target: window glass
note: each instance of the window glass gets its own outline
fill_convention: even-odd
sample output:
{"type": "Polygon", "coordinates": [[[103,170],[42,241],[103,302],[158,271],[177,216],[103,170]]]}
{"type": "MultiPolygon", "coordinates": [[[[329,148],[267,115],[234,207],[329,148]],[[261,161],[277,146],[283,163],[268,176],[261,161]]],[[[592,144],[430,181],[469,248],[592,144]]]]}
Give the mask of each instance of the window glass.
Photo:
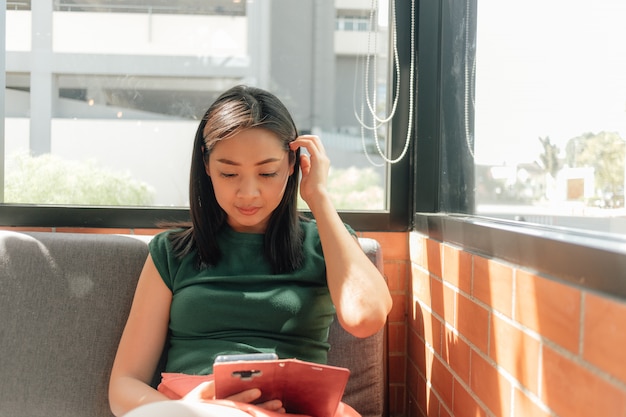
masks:
{"type": "MultiPolygon", "coordinates": [[[[186,0],[182,1],[78,0],[7,1],[6,19],[6,86],[5,91],[3,203],[35,204],[187,207],[188,174],[191,148],[197,124],[208,106],[223,90],[240,83],[266,88],[279,96],[289,108],[301,133],[313,133],[321,136],[332,162],[329,184],[337,208],[345,210],[387,210],[387,169],[377,154],[373,136],[361,128],[357,117],[363,96],[365,53],[376,53],[376,59],[370,61],[368,92],[376,92],[376,110],[386,115],[389,76],[387,2],[378,2],[384,13],[370,13],[370,0],[356,0],[331,2],[279,0],[270,2],[246,0],[186,0]]],[[[388,129],[381,129],[377,136],[384,151],[388,129]]]]}
{"type": "Polygon", "coordinates": [[[475,81],[475,90],[469,93],[475,104],[475,155],[476,213],[480,214],[552,225],[626,233],[626,213],[624,205],[626,118],[626,44],[626,3],[622,0],[597,0],[590,2],[563,0],[532,0],[514,3],[497,0],[478,0],[475,81]]]}

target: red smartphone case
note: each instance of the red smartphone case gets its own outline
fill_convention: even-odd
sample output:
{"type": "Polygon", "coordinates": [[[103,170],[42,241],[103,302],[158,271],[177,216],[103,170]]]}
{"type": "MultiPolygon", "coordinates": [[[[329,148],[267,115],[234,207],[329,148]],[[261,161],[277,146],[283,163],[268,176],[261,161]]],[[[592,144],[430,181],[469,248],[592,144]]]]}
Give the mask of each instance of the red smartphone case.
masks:
{"type": "Polygon", "coordinates": [[[274,399],[279,399],[288,413],[309,415],[313,417],[333,417],[343,395],[350,373],[349,369],[319,364],[293,359],[278,359],[279,360],[243,361],[223,362],[214,364],[215,389],[216,399],[222,399],[248,389],[257,388],[261,390],[261,398],[256,402],[260,403],[274,399]]]}

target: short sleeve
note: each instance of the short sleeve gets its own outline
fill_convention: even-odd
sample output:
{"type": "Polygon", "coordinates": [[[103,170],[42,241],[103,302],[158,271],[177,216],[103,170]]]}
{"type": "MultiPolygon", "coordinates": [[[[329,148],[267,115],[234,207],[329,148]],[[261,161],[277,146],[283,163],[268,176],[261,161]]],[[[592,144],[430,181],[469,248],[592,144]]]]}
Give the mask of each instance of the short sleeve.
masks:
{"type": "Polygon", "coordinates": [[[171,244],[169,240],[169,234],[172,231],[166,231],[155,235],[149,244],[149,251],[156,268],[164,282],[171,291],[173,288],[173,278],[176,274],[179,263],[174,256],[171,244]]]}

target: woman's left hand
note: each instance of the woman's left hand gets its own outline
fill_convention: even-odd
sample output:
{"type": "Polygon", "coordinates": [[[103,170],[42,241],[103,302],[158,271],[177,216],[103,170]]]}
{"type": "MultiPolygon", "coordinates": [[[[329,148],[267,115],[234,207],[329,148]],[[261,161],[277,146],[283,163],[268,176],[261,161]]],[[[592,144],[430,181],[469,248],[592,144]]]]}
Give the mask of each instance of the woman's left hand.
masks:
{"type": "Polygon", "coordinates": [[[300,193],[304,201],[310,206],[321,195],[326,194],[326,186],[330,164],[330,162],[323,145],[319,137],[314,135],[302,135],[289,144],[293,152],[299,148],[303,148],[307,151],[308,155],[301,152],[300,159],[300,166],[302,174],[300,185],[300,193]]]}
{"type": "MultiPolygon", "coordinates": [[[[215,402],[215,381],[207,381],[202,383],[185,395],[183,400],[196,401],[208,401],[215,402]]],[[[231,396],[225,399],[225,400],[234,402],[251,404],[261,396],[261,392],[258,388],[253,388],[231,396]]],[[[270,411],[284,414],[285,410],[280,400],[272,400],[259,404],[255,404],[255,406],[270,411]]]]}

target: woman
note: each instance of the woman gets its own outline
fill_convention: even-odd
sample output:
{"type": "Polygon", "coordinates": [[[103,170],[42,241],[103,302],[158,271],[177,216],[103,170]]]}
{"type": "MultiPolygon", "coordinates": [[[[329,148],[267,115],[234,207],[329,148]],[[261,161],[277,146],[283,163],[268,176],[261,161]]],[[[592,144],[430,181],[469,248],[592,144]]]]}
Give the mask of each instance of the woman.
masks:
{"type": "MultiPolygon", "coordinates": [[[[150,253],[140,276],[128,320],[122,336],[111,374],[109,396],[112,412],[118,416],[145,404],[173,398],[165,379],[157,391],[149,385],[164,347],[168,348],[166,372],[193,375],[211,375],[214,358],[221,354],[272,352],[283,358],[291,357],[321,363],[326,361],[328,328],[335,310],[341,326],[357,337],[371,336],[383,326],[391,306],[391,298],[383,278],[361,249],[350,228],[344,225],[332,204],[326,188],[329,160],[318,137],[309,135],[299,136],[289,112],[275,96],[261,89],[238,86],[223,93],[208,109],[198,128],[193,149],[190,180],[190,209],[192,224],[159,233],[149,244],[150,253]],[[313,222],[300,217],[296,209],[299,173],[301,173],[300,193],[315,218],[313,222]],[[303,147],[309,156],[299,153],[303,147]]],[[[205,382],[184,395],[184,399],[215,403],[213,382],[205,382]]],[[[261,394],[257,388],[227,398],[238,403],[253,403],[261,394]]],[[[270,412],[286,412],[278,399],[255,405],[270,412]]]]}

